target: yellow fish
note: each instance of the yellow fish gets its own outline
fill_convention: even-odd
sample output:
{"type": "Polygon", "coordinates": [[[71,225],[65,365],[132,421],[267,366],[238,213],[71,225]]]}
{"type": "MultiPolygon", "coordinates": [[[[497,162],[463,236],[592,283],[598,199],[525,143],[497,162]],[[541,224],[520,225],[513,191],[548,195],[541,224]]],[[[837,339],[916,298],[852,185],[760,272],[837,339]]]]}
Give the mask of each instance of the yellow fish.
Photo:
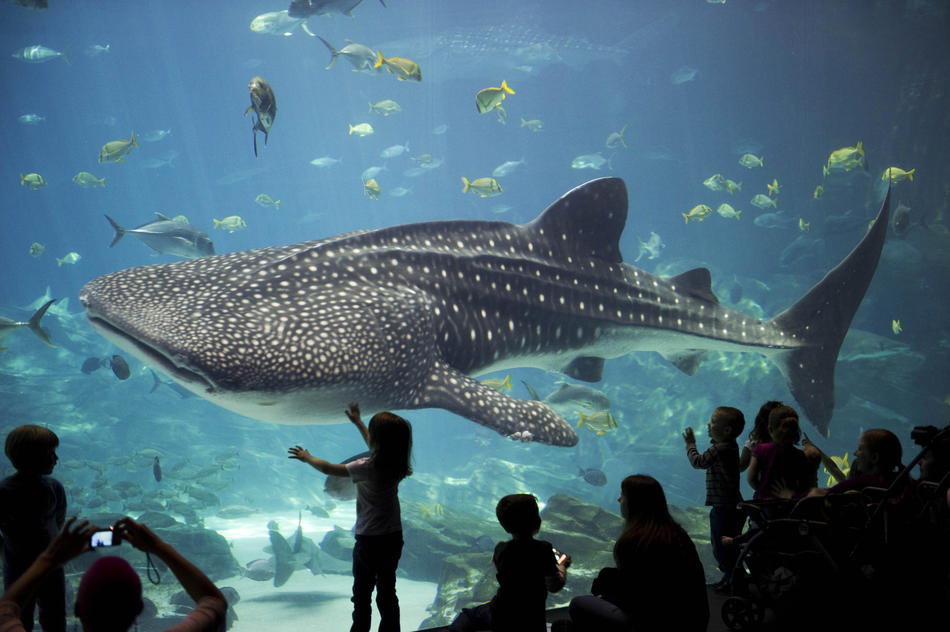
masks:
{"type": "Polygon", "coordinates": [[[365,137],[374,133],[374,130],[371,124],[367,123],[362,123],[355,125],[349,125],[349,135],[356,134],[361,137],[365,137]]]}
{"type": "Polygon", "coordinates": [[[75,264],[81,260],[81,255],[73,251],[68,253],[61,258],[55,258],[59,267],[64,264],[75,264]]]}
{"type": "Polygon", "coordinates": [[[601,410],[587,416],[581,411],[579,411],[580,420],[577,427],[585,426],[592,431],[596,432],[597,435],[603,435],[609,430],[615,429],[619,426],[613,414],[606,410],[601,410]]]}
{"type": "Polygon", "coordinates": [[[861,140],[853,147],[842,147],[830,153],[827,163],[826,168],[830,169],[839,168],[849,170],[857,166],[863,165],[865,154],[861,140]]]}
{"type": "Polygon", "coordinates": [[[105,178],[99,178],[88,172],[82,171],[74,175],[73,182],[85,188],[105,187],[105,178]]]}
{"type": "Polygon", "coordinates": [[[390,99],[386,99],[375,103],[370,103],[368,111],[377,113],[387,117],[391,114],[403,111],[402,110],[401,106],[396,102],[390,99]]]}
{"type": "Polygon", "coordinates": [[[527,127],[530,131],[535,132],[542,131],[543,127],[543,123],[540,119],[525,120],[523,117],[521,120],[521,127],[527,127]]]}
{"type": "Polygon", "coordinates": [[[512,389],[511,380],[510,375],[507,375],[504,380],[492,379],[486,379],[481,381],[482,384],[500,393],[506,390],[511,391],[512,389]]]}
{"type": "Polygon", "coordinates": [[[46,247],[38,242],[31,243],[29,250],[29,254],[34,257],[38,257],[42,255],[45,251],[46,247]]]}
{"type": "Polygon", "coordinates": [[[437,517],[444,517],[445,513],[444,506],[437,502],[431,506],[424,504],[420,505],[420,514],[423,519],[429,519],[437,517]]]}
{"type": "Polygon", "coordinates": [[[265,193],[261,193],[255,197],[255,202],[259,205],[263,207],[272,207],[276,210],[280,210],[280,200],[275,200],[265,193]]]}
{"type": "MultiPolygon", "coordinates": [[[[843,457],[830,456],[831,460],[835,463],[844,475],[847,476],[851,467],[848,462],[849,454],[845,453],[843,457]]],[[[824,473],[828,475],[828,478],[826,482],[826,487],[832,486],[835,482],[834,478],[826,468],[823,468],[824,473]]]]}
{"type": "Polygon", "coordinates": [[[495,179],[491,177],[478,178],[470,182],[467,178],[462,177],[463,185],[463,193],[467,193],[470,191],[477,193],[483,198],[496,196],[502,193],[503,189],[495,179]]]}
{"type": "Polygon", "coordinates": [[[625,141],[625,133],[628,126],[626,125],[618,132],[612,132],[607,138],[605,144],[607,148],[615,148],[619,147],[627,148],[627,145],[625,141]]]}
{"type": "Polygon", "coordinates": [[[139,147],[133,131],[129,140],[122,139],[108,142],[101,149],[98,161],[99,163],[106,162],[118,162],[122,161],[124,156],[130,153],[133,147],[139,147]]]}
{"type": "Polygon", "coordinates": [[[364,194],[372,199],[379,199],[381,193],[381,189],[375,178],[371,178],[364,182],[364,194]]]}
{"type": "Polygon", "coordinates": [[[890,183],[898,183],[908,179],[911,181],[915,180],[913,176],[916,170],[917,169],[913,169],[906,171],[898,167],[893,167],[893,166],[886,169],[882,175],[881,181],[887,181],[888,177],[890,177],[890,183]]]}
{"type": "Polygon", "coordinates": [[[703,185],[713,191],[720,191],[724,189],[725,185],[725,180],[722,175],[717,173],[711,176],[703,181],[703,185]]]}
{"type": "Polygon", "coordinates": [[[229,216],[221,220],[213,219],[214,227],[216,229],[220,228],[229,232],[229,233],[233,233],[238,230],[245,229],[247,226],[245,221],[242,217],[235,215],[229,216]]]}
{"type": "Polygon", "coordinates": [[[767,184],[768,193],[770,197],[776,195],[780,190],[780,186],[777,179],[773,179],[773,183],[767,184]]]}
{"type": "Polygon", "coordinates": [[[818,200],[822,198],[824,191],[824,187],[820,184],[816,186],[816,187],[813,194],[813,199],[818,200]]]}
{"type": "Polygon", "coordinates": [[[712,213],[712,208],[704,204],[699,204],[694,207],[687,213],[682,213],[686,224],[690,223],[690,221],[703,221],[708,214],[712,213]]]}
{"type": "Polygon", "coordinates": [[[777,208],[777,202],[773,199],[766,195],[760,193],[755,195],[750,202],[750,203],[759,208],[764,210],[769,207],[777,208]]]}
{"type": "Polygon", "coordinates": [[[476,104],[478,112],[483,114],[501,106],[502,101],[505,100],[508,94],[515,94],[515,91],[508,86],[505,80],[503,80],[500,87],[490,87],[479,90],[476,96],[476,104]]]}
{"type": "Polygon", "coordinates": [[[892,320],[891,328],[892,326],[892,332],[896,335],[901,334],[903,330],[900,319],[892,320]]]}
{"type": "Polygon", "coordinates": [[[810,222],[804,222],[803,218],[799,218],[798,223],[798,227],[801,232],[806,232],[810,231],[810,222]]]}
{"type": "Polygon", "coordinates": [[[742,186],[742,182],[735,182],[730,179],[726,179],[725,184],[725,188],[729,194],[733,194],[737,191],[741,191],[742,186]]]}
{"type": "Polygon", "coordinates": [[[398,80],[403,81],[408,80],[412,80],[421,82],[422,79],[420,66],[415,62],[406,58],[392,57],[387,60],[379,50],[377,52],[378,58],[373,67],[377,69],[385,65],[390,73],[396,75],[398,80]]]}
{"type": "Polygon", "coordinates": [[[746,153],[741,156],[739,160],[739,164],[743,166],[751,169],[757,167],[764,167],[764,162],[763,158],[754,155],[750,153],[746,153]]]}
{"type": "Polygon", "coordinates": [[[727,203],[722,203],[717,209],[717,213],[724,218],[733,218],[737,220],[741,218],[742,210],[737,210],[727,203]]]}
{"type": "Polygon", "coordinates": [[[28,175],[20,174],[21,182],[21,186],[27,186],[32,190],[37,190],[47,185],[47,181],[38,173],[29,173],[28,175]]]}

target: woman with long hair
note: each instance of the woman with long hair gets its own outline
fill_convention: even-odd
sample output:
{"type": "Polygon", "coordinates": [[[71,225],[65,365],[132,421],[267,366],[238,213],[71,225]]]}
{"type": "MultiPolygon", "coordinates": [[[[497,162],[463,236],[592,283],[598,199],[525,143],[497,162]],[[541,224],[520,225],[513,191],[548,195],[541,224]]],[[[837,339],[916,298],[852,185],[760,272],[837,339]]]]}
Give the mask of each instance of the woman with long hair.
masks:
{"type": "Polygon", "coordinates": [[[615,543],[613,555],[617,566],[603,569],[593,583],[590,595],[575,597],[571,602],[569,611],[575,630],[597,632],[661,630],[705,631],[708,623],[709,611],[704,570],[693,543],[686,532],[671,516],[662,487],[653,477],[638,474],[626,477],[621,483],[620,510],[625,522],[624,530],[615,543]]]}

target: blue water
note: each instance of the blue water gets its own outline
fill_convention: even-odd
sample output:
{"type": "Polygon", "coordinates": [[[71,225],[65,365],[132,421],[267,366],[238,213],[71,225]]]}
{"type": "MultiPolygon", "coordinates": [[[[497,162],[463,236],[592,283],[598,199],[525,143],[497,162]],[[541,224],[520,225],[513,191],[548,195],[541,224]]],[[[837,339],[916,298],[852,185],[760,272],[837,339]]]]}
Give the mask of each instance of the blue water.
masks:
{"type": "MultiPolygon", "coordinates": [[[[40,296],[62,299],[43,320],[57,348],[51,350],[24,329],[10,335],[0,356],[0,398],[3,432],[20,423],[46,423],[60,435],[62,461],[100,460],[118,477],[152,485],[150,460],[141,450],[159,450],[164,463],[241,463],[214,476],[222,504],[252,505],[266,515],[321,501],[322,478],[284,459],[287,446],[301,442],[319,456],[340,461],[362,448],[348,425],[287,428],[242,418],[196,398],[182,399],[165,385],[152,393],[153,376],[132,358],[132,378],[120,383],[106,368],[87,376],[78,370],[85,358],[118,352],[87,326],[75,295],[86,281],[121,268],[176,260],[153,252],[130,235],[109,249],[113,233],[103,213],[132,228],[163,214],[183,215],[213,238],[218,253],[283,244],[403,223],[442,219],[529,221],[561,194],[595,176],[612,175],[626,179],[631,209],[620,247],[629,263],[653,230],[666,244],[659,257],[637,265],[664,275],[708,266],[719,299],[755,316],[775,316],[808,290],[858,242],[883,199],[883,168],[916,168],[915,179],[895,185],[894,200],[911,208],[911,227],[900,236],[891,231],[877,274],[855,318],[837,368],[837,405],[829,437],[818,439],[828,454],[853,452],[861,428],[887,426],[908,442],[912,425],[941,422],[947,414],[949,241],[945,223],[948,53],[946,7],[940,2],[829,3],[564,1],[483,2],[366,0],[349,16],[312,17],[307,28],[341,48],[348,39],[420,63],[422,83],[357,72],[341,57],[330,71],[328,49],[297,26],[289,37],[253,32],[247,27],[256,15],[285,8],[280,2],[55,2],[47,12],[0,4],[4,116],[0,138],[2,200],[0,316],[26,321],[40,296]],[[253,155],[247,84],[257,74],[274,88],[279,110],[266,147],[258,135],[259,157],[253,155]],[[869,167],[826,187],[820,201],[812,197],[830,152],[863,141],[869,167]],[[792,227],[768,229],[752,223],[763,212],[748,201],[775,178],[782,184],[777,203],[792,227]],[[495,198],[463,195],[461,180],[487,176],[502,162],[523,159],[495,198]],[[505,101],[508,123],[476,112],[474,94],[504,80],[517,92],[505,101]],[[122,162],[97,164],[100,147],[135,131],[140,143],[122,162]],[[700,203],[715,208],[724,201],[743,211],[740,221],[716,216],[685,224],[681,215],[700,203]],[[69,56],[31,65],[8,55],[36,43],[69,56]],[[360,174],[371,165],[383,165],[378,201],[364,195],[360,174]],[[598,152],[611,160],[600,171],[571,169],[573,157],[598,152]],[[716,172],[743,184],[734,197],[702,186],[716,172]],[[107,179],[105,188],[82,189],[71,181],[79,170],[107,179]],[[369,102],[395,99],[403,110],[387,118],[369,111],[369,102]],[[245,218],[247,229],[228,234],[212,223],[232,214],[245,218]],[[405,175],[422,153],[443,161],[421,175],[405,175]],[[20,184],[20,173],[39,172],[49,184],[35,192],[20,184]],[[626,148],[605,148],[606,136],[626,126],[626,148]],[[749,170],[737,162],[745,151],[764,157],[764,167],[749,170]],[[347,133],[350,125],[371,122],[376,133],[363,139],[347,133]],[[379,151],[405,142],[410,152],[384,162],[379,151]],[[254,204],[261,192],[281,201],[279,211],[254,204]],[[309,162],[324,155],[342,161],[322,170],[309,162]],[[142,138],[153,129],[172,132],[155,143],[142,138]],[[17,121],[28,112],[46,118],[33,126],[17,121]],[[539,133],[520,125],[521,119],[544,121],[539,133]],[[82,255],[77,264],[56,265],[70,251],[82,255]],[[33,241],[46,246],[39,258],[27,253],[33,241]],[[96,43],[110,50],[95,57],[85,52],[96,43]],[[797,238],[801,250],[780,255],[797,238]]],[[[414,411],[416,479],[404,495],[489,516],[498,497],[508,492],[570,493],[614,510],[620,478],[634,471],[655,474],[678,506],[702,505],[704,476],[687,465],[679,433],[688,425],[702,431],[715,405],[738,406],[750,420],[765,399],[793,400],[777,370],[755,354],[712,354],[694,377],[684,375],[653,353],[608,361],[601,389],[620,425],[601,436],[581,427],[575,449],[519,444],[444,411],[414,411]],[[578,475],[578,467],[602,469],[609,483],[595,488],[578,475]]],[[[528,398],[523,379],[545,397],[564,376],[529,369],[511,371],[512,396],[528,398]]],[[[93,473],[74,463],[55,472],[73,491],[72,506],[81,512],[93,473]]]]}

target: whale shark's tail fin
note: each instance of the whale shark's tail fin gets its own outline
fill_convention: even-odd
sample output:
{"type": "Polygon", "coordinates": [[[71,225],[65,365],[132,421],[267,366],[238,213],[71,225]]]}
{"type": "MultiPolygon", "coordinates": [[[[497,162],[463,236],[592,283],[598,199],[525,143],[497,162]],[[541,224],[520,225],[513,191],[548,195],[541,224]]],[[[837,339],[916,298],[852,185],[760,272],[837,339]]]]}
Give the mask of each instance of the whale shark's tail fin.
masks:
{"type": "Polygon", "coordinates": [[[811,422],[826,436],[834,406],[834,369],[839,349],[875,272],[885,240],[889,214],[890,190],[888,190],[877,217],[867,234],[845,259],[829,272],[797,302],[772,320],[773,324],[786,334],[806,343],[797,349],[777,355],[772,358],[784,375],[793,396],[811,422]]]}

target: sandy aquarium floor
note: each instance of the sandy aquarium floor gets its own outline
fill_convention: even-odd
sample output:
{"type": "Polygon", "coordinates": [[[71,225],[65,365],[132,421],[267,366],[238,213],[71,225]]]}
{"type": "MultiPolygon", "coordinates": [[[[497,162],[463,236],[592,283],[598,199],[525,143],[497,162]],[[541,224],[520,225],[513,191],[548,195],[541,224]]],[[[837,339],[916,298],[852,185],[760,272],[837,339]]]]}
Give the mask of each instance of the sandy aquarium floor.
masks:
{"type": "MultiPolygon", "coordinates": [[[[270,581],[255,581],[238,576],[219,581],[218,586],[232,586],[242,598],[234,607],[238,617],[231,630],[237,632],[275,632],[317,629],[329,632],[348,632],[351,622],[352,605],[351,600],[352,575],[332,573],[313,575],[306,568],[295,572],[285,584],[276,589],[270,581]]],[[[269,545],[266,521],[276,520],[284,537],[290,539],[297,527],[298,518],[296,514],[256,516],[241,520],[206,519],[206,526],[217,531],[231,543],[233,555],[242,566],[253,560],[269,557],[262,549],[269,545]]],[[[426,609],[434,600],[437,587],[435,583],[415,581],[400,577],[397,581],[397,593],[400,601],[402,630],[417,630],[421,621],[428,616],[426,609]]],[[[318,543],[335,524],[348,529],[355,523],[355,506],[336,507],[331,518],[318,518],[305,513],[302,518],[303,534],[318,543]]],[[[378,623],[378,614],[374,610],[373,630],[378,623]]]]}

